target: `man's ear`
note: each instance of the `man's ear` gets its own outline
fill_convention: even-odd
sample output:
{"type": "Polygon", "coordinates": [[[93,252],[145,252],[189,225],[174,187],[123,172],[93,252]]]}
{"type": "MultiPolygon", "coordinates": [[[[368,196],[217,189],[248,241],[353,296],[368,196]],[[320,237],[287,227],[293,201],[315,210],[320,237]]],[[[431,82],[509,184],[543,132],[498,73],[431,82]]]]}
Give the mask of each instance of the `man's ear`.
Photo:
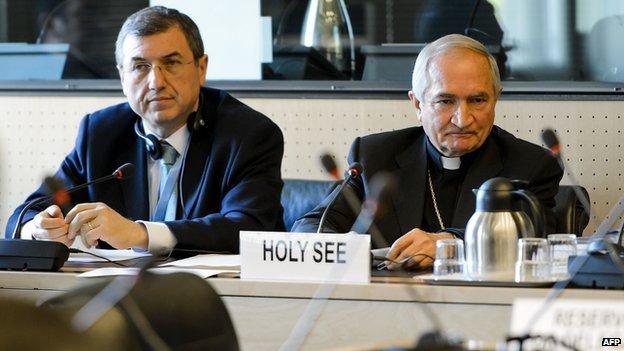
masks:
{"type": "Polygon", "coordinates": [[[421,107],[421,103],[416,97],[413,91],[411,89],[408,93],[408,96],[412,105],[413,105],[416,110],[416,113],[420,121],[421,107]]]}
{"type": "Polygon", "coordinates": [[[205,54],[198,60],[199,72],[200,77],[199,78],[201,83],[204,84],[205,80],[206,80],[207,70],[209,60],[207,54],[205,54]]]}
{"type": "Polygon", "coordinates": [[[128,96],[126,91],[125,82],[125,73],[120,65],[117,65],[118,75],[119,73],[120,80],[122,87],[122,89],[124,96],[128,96]]]}

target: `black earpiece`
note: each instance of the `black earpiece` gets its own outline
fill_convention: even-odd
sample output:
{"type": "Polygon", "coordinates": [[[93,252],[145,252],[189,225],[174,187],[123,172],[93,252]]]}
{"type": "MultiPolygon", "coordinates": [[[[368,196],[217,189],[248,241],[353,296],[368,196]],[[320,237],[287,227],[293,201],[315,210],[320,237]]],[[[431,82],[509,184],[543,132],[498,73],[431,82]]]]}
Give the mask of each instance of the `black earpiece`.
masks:
{"type": "Polygon", "coordinates": [[[206,122],[202,113],[201,114],[204,101],[204,97],[202,92],[200,90],[198,106],[198,110],[194,113],[192,115],[190,119],[192,120],[192,127],[191,131],[198,131],[205,128],[206,126],[206,122]]]}
{"type": "Polygon", "coordinates": [[[137,119],[134,126],[134,129],[137,136],[144,140],[147,146],[148,153],[152,159],[157,160],[161,158],[163,153],[161,143],[155,135],[149,134],[145,135],[142,130],[141,123],[141,119],[137,119]]]}
{"type": "MultiPolygon", "coordinates": [[[[141,124],[141,119],[138,119],[134,125],[134,131],[138,137],[144,140],[147,147],[147,152],[153,160],[159,160],[162,156],[162,146],[160,146],[160,142],[156,136],[152,134],[145,134],[143,131],[143,127],[141,124]]],[[[193,112],[189,118],[188,124],[192,123],[192,128],[189,128],[192,133],[206,128],[206,122],[201,112],[201,108],[204,102],[204,95],[200,90],[199,95],[199,102],[197,112],[193,112]]]]}
{"type": "MultiPolygon", "coordinates": [[[[147,146],[148,153],[153,160],[158,160],[162,157],[163,151],[159,139],[155,135],[149,134],[146,135],[143,130],[141,123],[141,119],[139,118],[134,125],[134,129],[137,136],[144,140],[147,146]]],[[[206,128],[207,124],[201,112],[204,100],[203,93],[200,91],[199,97],[198,110],[190,115],[188,121],[190,128],[189,128],[191,132],[198,131],[206,128]]]]}

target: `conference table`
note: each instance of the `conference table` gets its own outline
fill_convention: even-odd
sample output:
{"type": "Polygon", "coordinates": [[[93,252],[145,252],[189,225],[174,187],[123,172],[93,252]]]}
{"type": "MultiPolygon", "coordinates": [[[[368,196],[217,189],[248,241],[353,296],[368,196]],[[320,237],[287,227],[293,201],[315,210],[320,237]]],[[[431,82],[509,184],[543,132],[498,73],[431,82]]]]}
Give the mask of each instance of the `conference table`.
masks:
{"type": "MultiPolygon", "coordinates": [[[[549,292],[548,288],[495,287],[477,286],[449,286],[429,285],[422,282],[418,275],[414,277],[399,273],[375,273],[368,284],[339,284],[332,286],[316,283],[269,281],[244,281],[235,275],[214,277],[207,280],[223,299],[233,320],[241,348],[245,350],[278,350],[288,338],[299,319],[309,305],[312,310],[308,315],[310,329],[300,348],[308,350],[331,349],[360,349],[377,345],[406,345],[433,328],[431,320],[423,310],[421,304],[426,304],[439,320],[443,331],[468,340],[491,342],[504,339],[510,324],[512,304],[516,297],[544,298],[549,292]],[[320,293],[328,294],[329,299],[312,299],[320,293]]],[[[81,278],[78,271],[64,268],[62,272],[28,272],[0,271],[0,297],[9,297],[38,303],[69,290],[104,278],[81,278]]],[[[620,290],[582,289],[574,288],[564,290],[561,298],[622,300],[624,292],[620,290]]]]}

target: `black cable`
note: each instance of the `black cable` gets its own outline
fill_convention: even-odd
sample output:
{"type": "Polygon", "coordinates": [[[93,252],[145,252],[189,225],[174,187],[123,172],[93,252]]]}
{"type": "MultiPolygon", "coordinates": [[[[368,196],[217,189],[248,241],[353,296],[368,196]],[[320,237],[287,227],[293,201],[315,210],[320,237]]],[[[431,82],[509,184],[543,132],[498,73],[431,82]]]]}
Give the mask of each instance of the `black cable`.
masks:
{"type": "Polygon", "coordinates": [[[41,42],[47,31],[48,25],[51,20],[56,13],[63,5],[69,1],[70,0],[64,0],[59,3],[50,11],[46,17],[46,18],[42,24],[42,26],[38,36],[35,42],[37,44],[41,44],[41,42]]]}
{"type": "MultiPolygon", "coordinates": [[[[439,342],[447,346],[452,343],[445,337],[444,329],[440,320],[430,306],[425,303],[419,292],[410,286],[404,285],[407,293],[420,309],[426,317],[427,321],[432,324],[433,334],[439,336],[439,342]]],[[[343,190],[342,194],[337,195],[343,196],[347,204],[354,213],[361,212],[361,201],[351,187],[347,186],[343,190]]],[[[373,243],[378,247],[385,247],[389,246],[373,219],[368,229],[373,243]]],[[[282,346],[287,345],[290,341],[291,345],[294,341],[291,341],[300,322],[308,312],[306,310],[295,326],[291,334],[282,346]]],[[[399,272],[411,275],[413,274],[401,266],[399,272]]],[[[329,300],[330,291],[327,297],[321,297],[320,299],[325,301],[329,300]]],[[[301,343],[306,339],[309,329],[303,337],[301,343]]],[[[308,306],[317,298],[314,295],[308,306]]],[[[329,285],[332,290],[336,283],[329,285]]],[[[424,254],[420,254],[431,258],[431,256],[424,254]]],[[[323,284],[317,290],[316,295],[323,284]]]]}
{"type": "Polygon", "coordinates": [[[523,350],[523,345],[525,341],[532,340],[542,340],[545,342],[551,342],[558,345],[562,346],[570,350],[579,351],[575,346],[557,338],[551,335],[543,336],[545,335],[531,334],[521,335],[523,336],[510,337],[506,338],[506,342],[508,343],[512,341],[516,341],[520,344],[519,350],[523,350]]]}
{"type": "Polygon", "coordinates": [[[130,267],[130,266],[122,264],[122,263],[111,260],[103,256],[98,255],[91,252],[85,251],[75,248],[70,248],[69,251],[71,253],[79,253],[88,254],[106,261],[106,262],[114,264],[119,266],[126,267],[130,267]]]}
{"type": "MultiPolygon", "coordinates": [[[[186,164],[187,156],[190,145],[190,139],[193,135],[190,135],[185,148],[183,157],[181,161],[181,172],[177,181],[178,192],[179,192],[178,200],[181,207],[182,211],[183,218],[188,218],[189,216],[186,210],[184,202],[183,185],[184,172],[186,164]]],[[[200,112],[203,105],[204,100],[203,95],[200,90],[199,96],[198,109],[195,115],[193,122],[195,123],[198,119],[202,119],[203,117],[200,112]]],[[[169,256],[172,254],[170,252],[169,256]]]]}
{"type": "MultiPolygon", "coordinates": [[[[232,254],[232,252],[226,251],[203,250],[204,249],[191,249],[175,248],[171,251],[193,253],[200,254],[217,254],[228,255],[232,254]]],[[[170,252],[169,256],[171,256],[171,252],[170,252]]]]}
{"type": "MultiPolygon", "coordinates": [[[[420,256],[423,256],[432,260],[433,261],[435,261],[435,258],[427,254],[422,253],[418,253],[407,257],[400,261],[395,260],[382,256],[372,256],[374,260],[385,261],[400,265],[402,270],[405,270],[405,265],[409,260],[409,259],[420,256]]],[[[377,270],[382,270],[386,268],[385,263],[383,262],[377,266],[377,270]]]]}
{"type": "Polygon", "coordinates": [[[618,236],[617,241],[618,246],[622,247],[622,240],[624,229],[624,221],[622,221],[622,224],[621,224],[618,236]]]}
{"type": "MultiPolygon", "coordinates": [[[[466,28],[465,31],[467,33],[474,32],[479,33],[490,39],[495,40],[497,39],[488,33],[477,28],[466,28]]],[[[468,33],[466,36],[471,37],[468,33]]]]}
{"type": "Polygon", "coordinates": [[[468,24],[464,30],[464,35],[471,38],[473,37],[469,34],[472,32],[475,32],[483,35],[488,38],[493,40],[496,41],[496,38],[492,35],[488,33],[477,28],[473,27],[476,16],[477,11],[481,2],[481,0],[476,0],[475,4],[469,18],[468,24]]]}
{"type": "Polygon", "coordinates": [[[472,28],[473,30],[474,20],[475,20],[477,11],[481,2],[481,0],[476,0],[469,18],[469,20],[466,27],[463,34],[469,37],[469,32],[472,28]]]}
{"type": "Polygon", "coordinates": [[[299,2],[300,1],[297,1],[291,0],[286,7],[276,29],[276,31],[275,36],[273,41],[273,45],[277,45],[278,43],[279,37],[282,33],[284,21],[286,17],[290,16],[291,13],[299,2]]]}

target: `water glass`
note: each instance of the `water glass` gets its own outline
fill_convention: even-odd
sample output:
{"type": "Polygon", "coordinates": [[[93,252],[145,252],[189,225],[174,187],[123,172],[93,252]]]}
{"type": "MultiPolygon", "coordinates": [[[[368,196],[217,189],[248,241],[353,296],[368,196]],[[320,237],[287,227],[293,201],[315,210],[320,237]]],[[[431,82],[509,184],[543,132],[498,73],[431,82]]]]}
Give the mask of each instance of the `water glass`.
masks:
{"type": "Polygon", "coordinates": [[[436,241],[436,254],[434,264],[434,275],[439,276],[454,274],[464,274],[465,259],[464,244],[462,240],[458,239],[444,239],[436,241]]]}
{"type": "Polygon", "coordinates": [[[550,249],[551,265],[551,277],[558,279],[569,279],[568,264],[568,257],[577,254],[577,239],[575,234],[552,234],[547,236],[550,249]]]}
{"type": "Polygon", "coordinates": [[[541,238],[523,238],[518,240],[517,260],[515,266],[515,282],[535,282],[550,280],[550,253],[547,239],[541,238]]]}

